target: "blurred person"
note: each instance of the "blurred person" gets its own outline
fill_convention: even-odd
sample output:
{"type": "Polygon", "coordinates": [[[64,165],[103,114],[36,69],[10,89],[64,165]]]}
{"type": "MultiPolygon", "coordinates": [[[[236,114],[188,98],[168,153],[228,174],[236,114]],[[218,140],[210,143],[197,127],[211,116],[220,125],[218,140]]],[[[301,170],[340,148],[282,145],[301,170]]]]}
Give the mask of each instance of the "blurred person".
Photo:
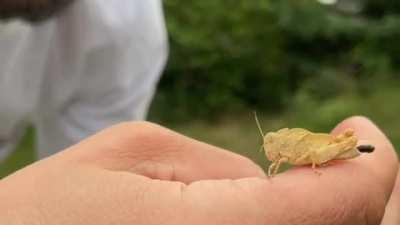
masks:
{"type": "Polygon", "coordinates": [[[357,136],[374,144],[377,150],[373,154],[319,168],[322,175],[317,175],[311,168],[303,167],[292,169],[268,180],[263,171],[249,159],[228,151],[189,138],[157,125],[145,122],[125,123],[107,129],[60,153],[32,165],[0,181],[0,222],[9,225],[107,225],[111,224],[126,225],[151,225],[155,224],[176,225],[241,225],[246,224],[259,225],[272,224],[321,225],[325,224],[346,225],[380,225],[382,217],[385,213],[385,225],[398,225],[395,220],[396,208],[390,208],[385,212],[385,206],[390,198],[392,206],[399,205],[399,185],[391,195],[398,171],[398,161],[393,147],[383,133],[370,120],[360,117],[354,117],[339,124],[333,133],[338,134],[349,128],[354,129],[357,136]]]}
{"type": "Polygon", "coordinates": [[[36,128],[38,140],[38,157],[43,158],[71,145],[103,128],[122,121],[144,120],[167,56],[167,44],[161,0],[0,0],[0,161],[13,151],[27,125],[32,123],[36,128]]]}

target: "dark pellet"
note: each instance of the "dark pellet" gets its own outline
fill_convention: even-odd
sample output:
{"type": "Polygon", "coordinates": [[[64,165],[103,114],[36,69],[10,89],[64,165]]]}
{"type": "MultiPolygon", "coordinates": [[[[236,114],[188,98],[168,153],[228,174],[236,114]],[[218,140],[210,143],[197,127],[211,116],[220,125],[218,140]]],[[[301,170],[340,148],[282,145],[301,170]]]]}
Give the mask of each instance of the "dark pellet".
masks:
{"type": "Polygon", "coordinates": [[[361,145],[357,147],[358,150],[363,153],[372,153],[375,149],[375,147],[371,145],[361,145]]]}

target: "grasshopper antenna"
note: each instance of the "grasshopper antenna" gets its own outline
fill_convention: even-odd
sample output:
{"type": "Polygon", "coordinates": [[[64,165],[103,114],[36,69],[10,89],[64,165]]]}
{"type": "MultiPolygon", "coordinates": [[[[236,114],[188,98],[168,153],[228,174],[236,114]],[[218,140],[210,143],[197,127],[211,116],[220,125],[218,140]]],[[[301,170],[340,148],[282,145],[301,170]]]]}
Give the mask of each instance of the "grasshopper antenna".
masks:
{"type": "Polygon", "coordinates": [[[258,112],[254,111],[255,120],[261,136],[263,140],[264,138],[264,133],[261,127],[261,125],[258,118],[257,113],[258,112]]]}
{"type": "MultiPolygon", "coordinates": [[[[262,142],[264,139],[264,133],[261,127],[261,125],[257,115],[257,113],[258,112],[254,111],[255,120],[261,136],[262,138],[262,142]]],[[[261,152],[263,150],[263,146],[262,144],[259,151],[261,152]]]]}

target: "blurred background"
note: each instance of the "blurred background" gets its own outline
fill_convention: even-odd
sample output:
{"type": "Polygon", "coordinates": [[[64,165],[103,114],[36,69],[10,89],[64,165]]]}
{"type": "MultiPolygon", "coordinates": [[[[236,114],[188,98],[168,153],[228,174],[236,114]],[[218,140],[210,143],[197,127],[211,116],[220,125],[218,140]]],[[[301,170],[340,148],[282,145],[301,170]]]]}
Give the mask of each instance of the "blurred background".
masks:
{"type": "MultiPolygon", "coordinates": [[[[264,154],[258,150],[262,142],[255,123],[253,111],[257,111],[265,131],[275,130],[284,127],[302,127],[318,132],[328,132],[339,122],[351,115],[364,115],[373,119],[388,135],[397,147],[400,143],[400,0],[279,0],[205,0],[199,1],[165,0],[164,5],[170,39],[170,59],[152,106],[149,119],[189,136],[237,152],[250,158],[265,168],[267,164],[264,154]]],[[[35,132],[32,127],[27,132],[17,151],[0,166],[0,178],[34,161],[36,157],[34,152],[35,132]]]]}

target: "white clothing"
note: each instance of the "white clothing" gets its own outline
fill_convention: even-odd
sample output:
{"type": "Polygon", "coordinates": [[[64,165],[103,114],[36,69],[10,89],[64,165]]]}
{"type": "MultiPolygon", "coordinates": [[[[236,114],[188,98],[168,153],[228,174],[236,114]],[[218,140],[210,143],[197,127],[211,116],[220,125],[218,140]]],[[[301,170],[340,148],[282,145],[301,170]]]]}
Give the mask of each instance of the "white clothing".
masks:
{"type": "Polygon", "coordinates": [[[160,0],[78,0],[58,16],[38,25],[32,25],[19,21],[8,22],[0,25],[0,159],[5,157],[18,140],[20,129],[28,123],[34,123],[38,139],[38,156],[42,158],[57,152],[104,128],[122,121],[143,120],[146,114],[167,57],[167,41],[161,2],[160,0]]]}

